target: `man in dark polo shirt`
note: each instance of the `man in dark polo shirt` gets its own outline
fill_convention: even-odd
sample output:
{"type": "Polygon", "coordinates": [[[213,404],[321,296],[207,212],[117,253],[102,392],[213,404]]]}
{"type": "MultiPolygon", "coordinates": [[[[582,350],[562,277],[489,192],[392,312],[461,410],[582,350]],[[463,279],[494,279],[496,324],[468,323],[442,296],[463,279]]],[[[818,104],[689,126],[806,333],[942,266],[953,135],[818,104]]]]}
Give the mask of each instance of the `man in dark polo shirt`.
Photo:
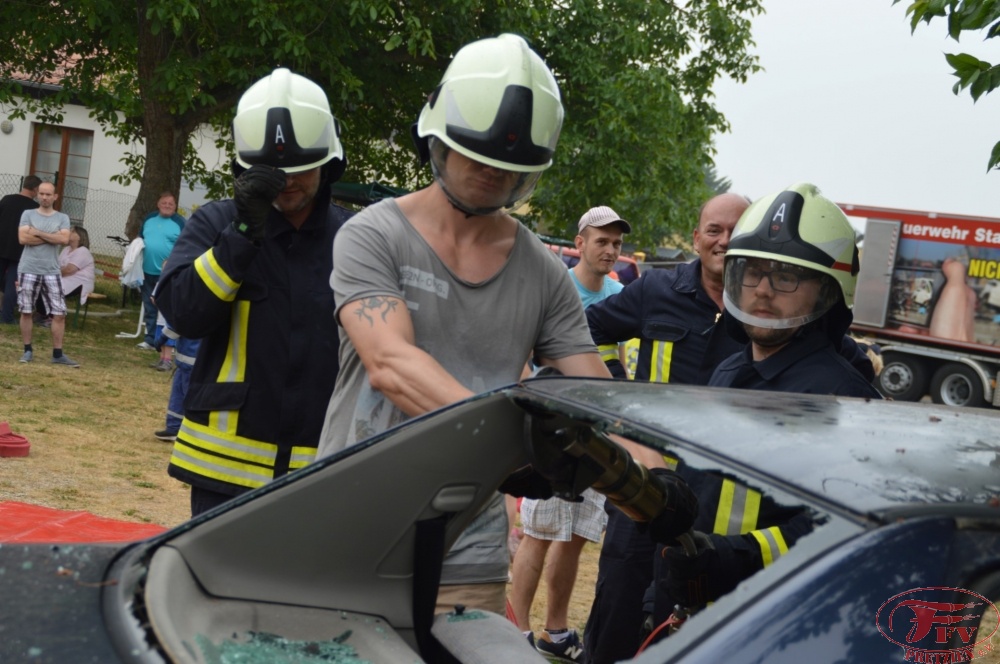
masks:
{"type": "Polygon", "coordinates": [[[20,192],[4,196],[0,201],[0,289],[2,289],[2,305],[0,305],[0,324],[14,324],[17,298],[15,283],[17,279],[17,268],[24,247],[18,240],[18,227],[23,212],[30,209],[35,209],[40,206],[35,200],[41,180],[37,176],[29,175],[24,178],[20,192]]]}

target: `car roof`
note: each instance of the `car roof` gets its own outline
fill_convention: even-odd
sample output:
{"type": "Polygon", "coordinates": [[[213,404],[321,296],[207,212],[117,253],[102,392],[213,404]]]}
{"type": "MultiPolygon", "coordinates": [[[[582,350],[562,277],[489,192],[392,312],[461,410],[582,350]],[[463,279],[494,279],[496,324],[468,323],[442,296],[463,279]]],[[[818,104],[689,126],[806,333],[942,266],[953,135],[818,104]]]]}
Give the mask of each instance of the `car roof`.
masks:
{"type": "Polygon", "coordinates": [[[1000,417],[992,411],[828,396],[570,378],[561,377],[527,382],[524,387],[549,408],[575,413],[578,418],[614,424],[613,431],[631,432],[635,440],[672,451],[682,458],[689,452],[720,463],[721,467],[751,479],[755,477],[794,492],[811,495],[818,501],[867,515],[913,503],[977,503],[995,506],[1000,489],[1000,417]]]}

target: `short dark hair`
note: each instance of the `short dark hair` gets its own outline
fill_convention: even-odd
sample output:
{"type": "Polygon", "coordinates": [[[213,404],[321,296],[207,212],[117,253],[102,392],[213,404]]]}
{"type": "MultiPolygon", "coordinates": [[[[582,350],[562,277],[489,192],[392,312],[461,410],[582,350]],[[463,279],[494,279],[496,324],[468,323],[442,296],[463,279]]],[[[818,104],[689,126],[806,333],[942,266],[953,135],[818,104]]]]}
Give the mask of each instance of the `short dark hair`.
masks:
{"type": "Polygon", "coordinates": [[[22,188],[34,191],[38,189],[42,181],[38,176],[32,175],[27,175],[23,180],[22,184],[22,188]]]}

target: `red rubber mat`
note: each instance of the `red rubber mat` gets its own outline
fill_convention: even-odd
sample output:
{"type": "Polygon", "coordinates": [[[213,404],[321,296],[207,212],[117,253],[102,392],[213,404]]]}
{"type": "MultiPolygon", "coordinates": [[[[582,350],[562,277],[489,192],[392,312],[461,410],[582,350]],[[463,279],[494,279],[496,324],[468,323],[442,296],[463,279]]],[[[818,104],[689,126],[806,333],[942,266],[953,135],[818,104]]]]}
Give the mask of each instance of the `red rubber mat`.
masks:
{"type": "Polygon", "coordinates": [[[43,543],[117,542],[139,540],[158,534],[166,529],[159,525],[128,522],[101,517],[82,511],[66,511],[11,501],[0,503],[0,542],[43,543]]]}

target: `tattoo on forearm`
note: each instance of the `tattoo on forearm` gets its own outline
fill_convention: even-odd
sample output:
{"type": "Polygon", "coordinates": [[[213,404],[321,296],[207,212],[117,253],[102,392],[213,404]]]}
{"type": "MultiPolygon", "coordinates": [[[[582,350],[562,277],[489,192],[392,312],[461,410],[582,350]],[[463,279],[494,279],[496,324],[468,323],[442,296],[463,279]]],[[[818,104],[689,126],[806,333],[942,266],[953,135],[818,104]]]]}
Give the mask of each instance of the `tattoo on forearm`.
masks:
{"type": "Polygon", "coordinates": [[[399,302],[397,299],[379,296],[361,299],[360,306],[354,311],[359,319],[367,320],[371,326],[374,326],[374,315],[379,314],[383,322],[387,322],[387,316],[390,312],[395,311],[399,302]]]}

